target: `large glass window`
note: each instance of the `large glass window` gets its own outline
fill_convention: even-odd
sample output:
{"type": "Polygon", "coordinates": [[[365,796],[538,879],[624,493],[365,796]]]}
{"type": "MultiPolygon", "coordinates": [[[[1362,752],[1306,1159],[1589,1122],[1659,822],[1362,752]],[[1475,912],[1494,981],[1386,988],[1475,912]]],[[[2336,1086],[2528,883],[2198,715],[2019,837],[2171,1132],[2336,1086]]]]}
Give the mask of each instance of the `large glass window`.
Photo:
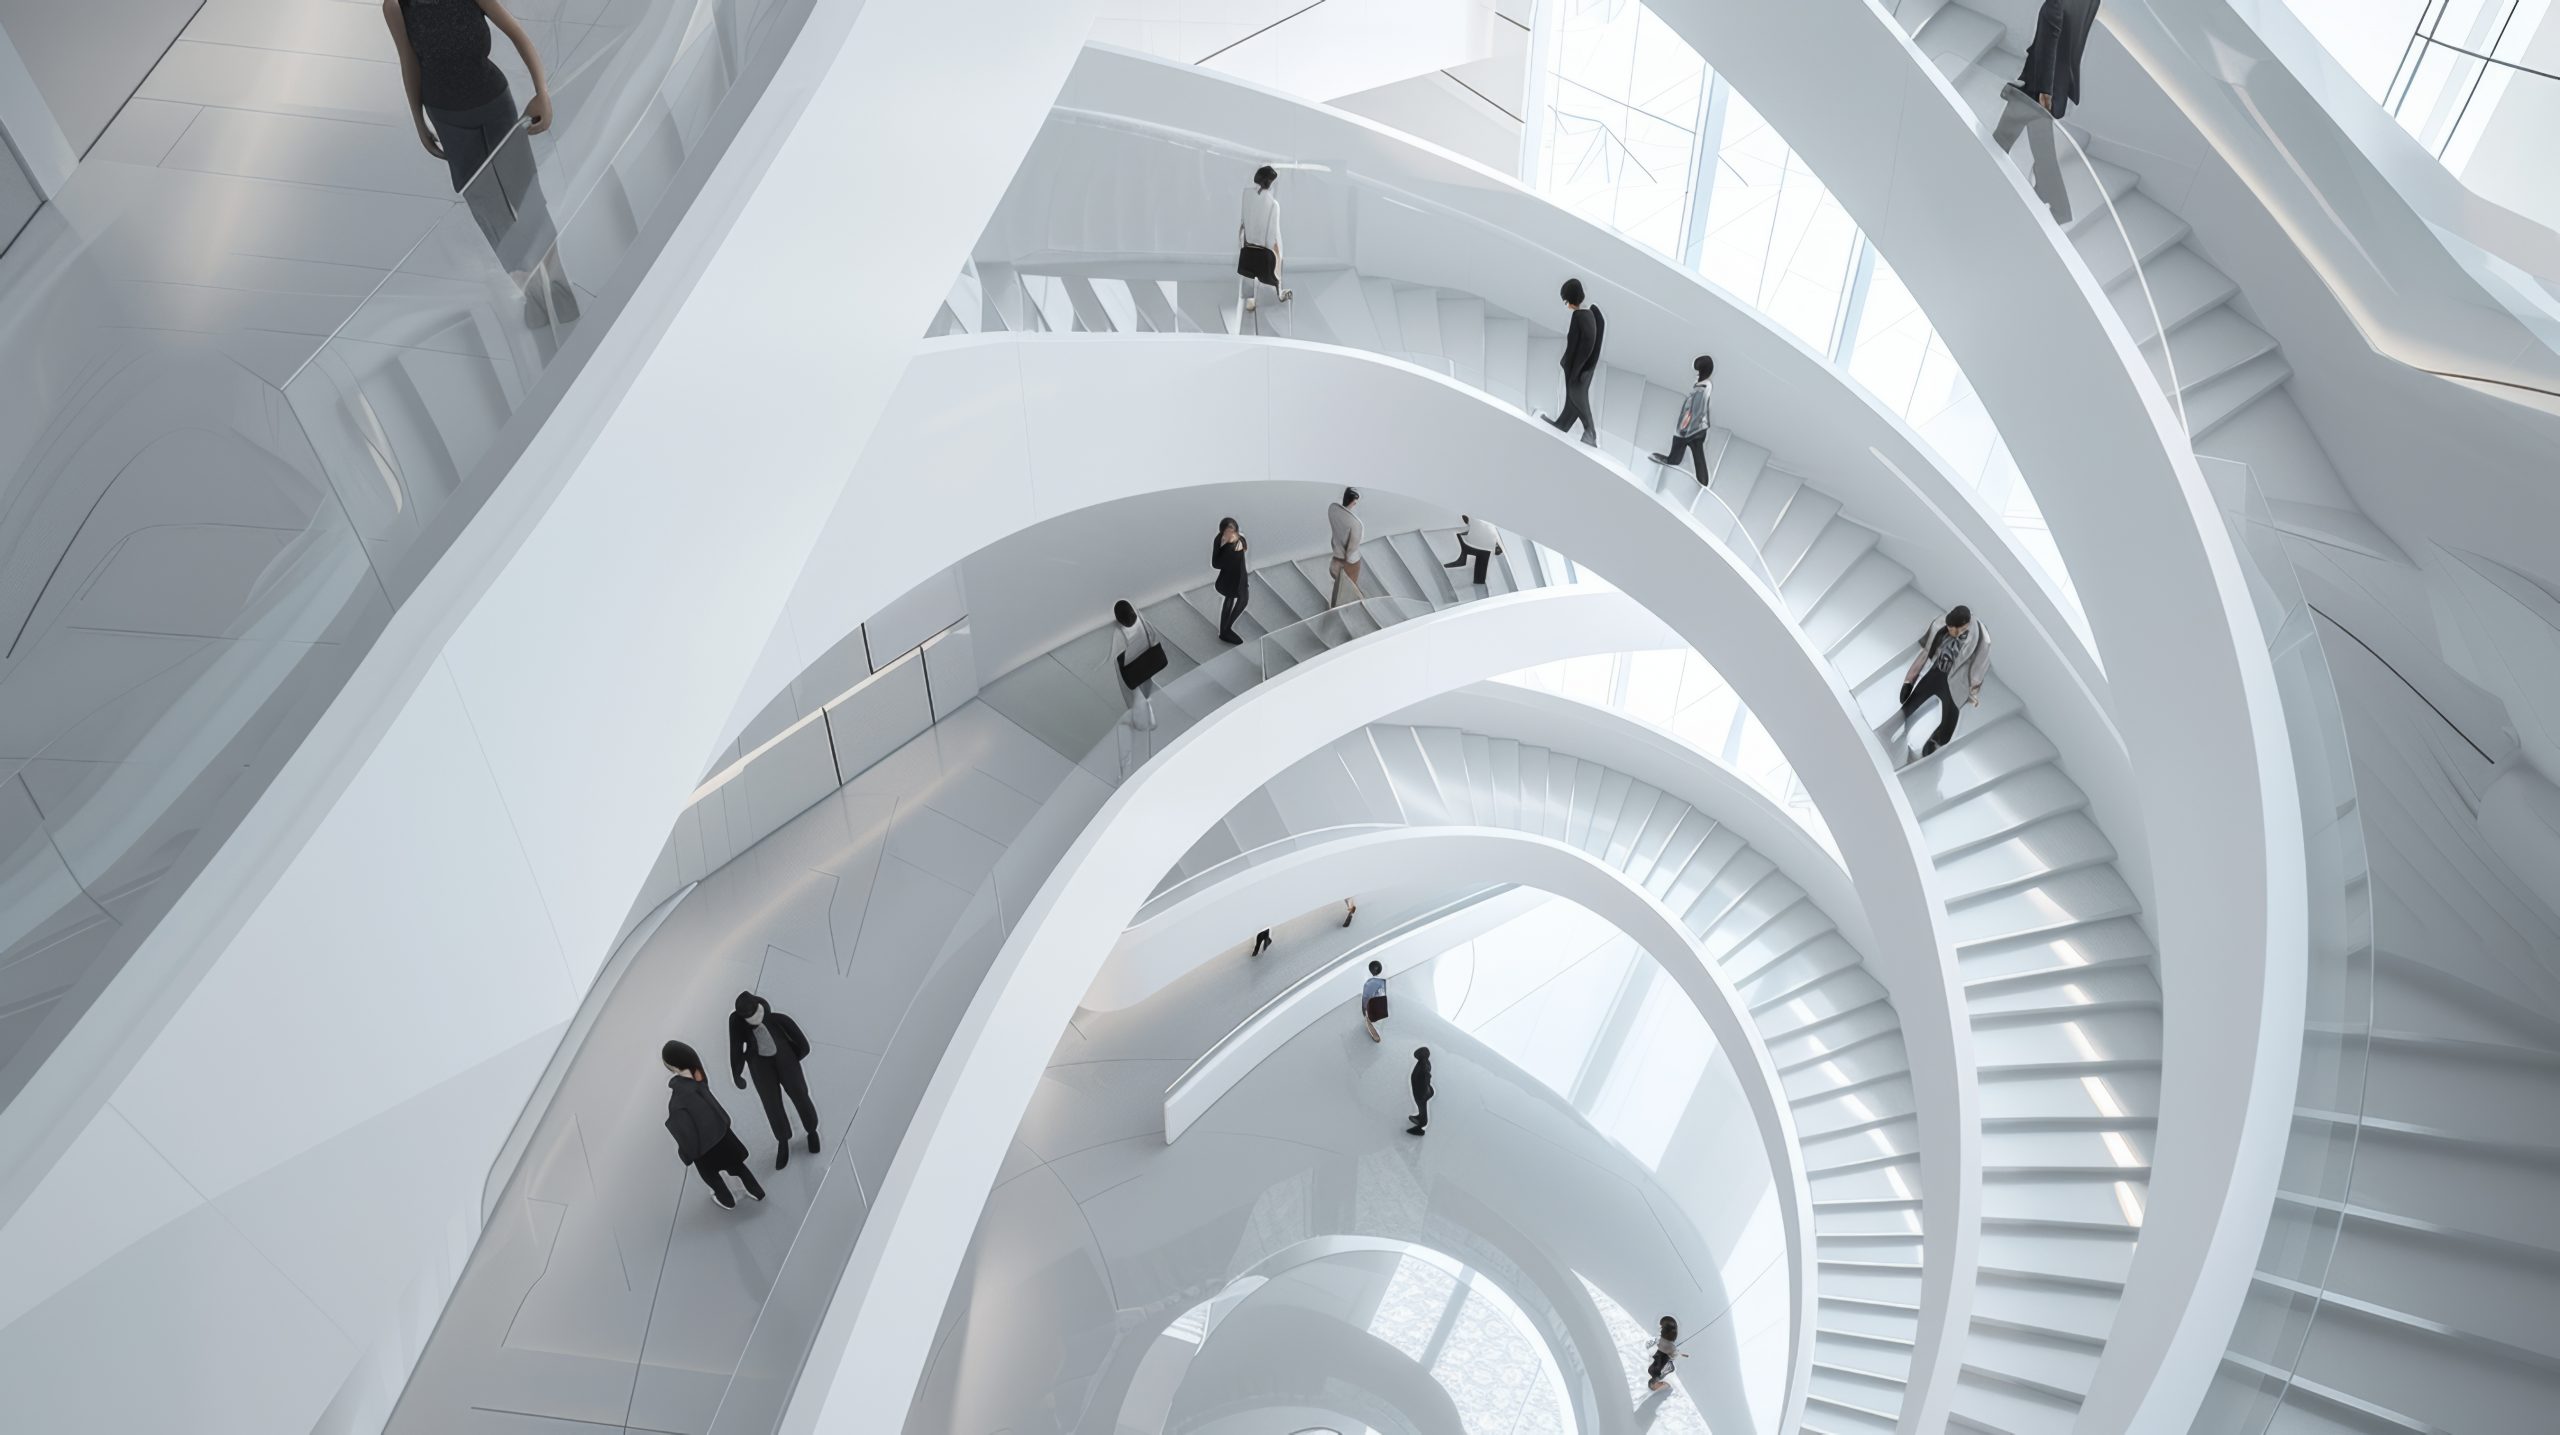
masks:
{"type": "Polygon", "coordinates": [[[2078,600],[2042,515],[1986,409],[1919,307],[1828,189],[1767,121],[1640,0],[1548,0],[1541,14],[1542,100],[1533,107],[1530,181],[1555,201],[1683,263],[1792,333],[1908,422],[1950,471],[1975,488],[2070,610],[2078,600]]]}

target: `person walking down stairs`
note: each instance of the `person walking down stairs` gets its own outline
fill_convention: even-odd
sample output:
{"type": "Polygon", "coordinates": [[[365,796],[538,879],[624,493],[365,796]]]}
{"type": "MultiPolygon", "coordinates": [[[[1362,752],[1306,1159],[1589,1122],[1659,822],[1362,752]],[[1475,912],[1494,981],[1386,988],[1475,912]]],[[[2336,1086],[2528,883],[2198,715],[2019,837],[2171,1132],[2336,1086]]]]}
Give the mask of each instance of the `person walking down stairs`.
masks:
{"type": "Polygon", "coordinates": [[[1649,454],[1652,461],[1666,467],[1676,466],[1685,452],[1693,467],[1697,482],[1702,488],[1711,486],[1711,476],[1704,454],[1704,444],[1711,425],[1711,405],[1713,357],[1702,355],[1695,360],[1696,383],[1684,400],[1677,419],[1674,438],[1667,452],[1649,454]]]}
{"type": "Polygon", "coordinates": [[[1417,1047],[1414,1052],[1415,1062],[1410,1078],[1410,1087],[1414,1101],[1415,1109],[1406,1134],[1424,1135],[1428,1122],[1428,1105],[1435,1092],[1432,1080],[1431,1052],[1427,1047],[1417,1047]]]}
{"type": "Polygon", "coordinates": [[[1360,585],[1362,575],[1361,546],[1364,528],[1355,510],[1361,498],[1357,489],[1346,487],[1340,500],[1329,507],[1327,515],[1330,539],[1328,570],[1333,579],[1328,607],[1339,607],[1365,597],[1360,585]]]}
{"type": "Polygon", "coordinates": [[[2042,0],[2031,43],[2019,78],[2003,88],[2004,109],[1994,128],[1993,141],[2004,153],[2012,149],[2022,129],[2029,137],[2033,186],[2058,224],[2068,224],[2073,216],[2057,150],[2055,129],[2071,104],[2078,103],[2081,59],[2099,7],[2098,0],[2042,0]]]}
{"type": "Polygon", "coordinates": [[[1145,734],[1151,733],[1157,724],[1152,695],[1169,660],[1159,637],[1128,600],[1116,600],[1111,634],[1113,666],[1133,737],[1130,751],[1122,752],[1123,771],[1147,755],[1145,734]]]}
{"type": "Polygon", "coordinates": [[[1222,518],[1212,547],[1212,567],[1217,575],[1213,586],[1221,599],[1218,638],[1233,646],[1245,640],[1234,631],[1235,621],[1244,614],[1249,602],[1250,588],[1247,560],[1249,546],[1235,518],[1222,518]]]}
{"type": "Polygon", "coordinates": [[[1591,410],[1589,388],[1600,359],[1605,333],[1605,320],[1596,306],[1586,304],[1584,287],[1578,278],[1567,278],[1559,292],[1569,311],[1565,348],[1560,362],[1565,399],[1556,416],[1544,420],[1560,431],[1570,431],[1577,421],[1582,429],[1582,443],[1597,447],[1596,424],[1591,410]]]}
{"type": "Polygon", "coordinates": [[[1884,742],[1899,764],[1907,760],[1908,724],[1921,705],[1934,697],[1941,705],[1939,723],[1921,752],[1925,758],[1952,739],[1961,713],[1952,685],[1961,678],[1968,694],[1963,706],[1979,706],[1982,685],[1991,667],[1988,634],[1964,605],[1957,605],[1925,629],[1919,648],[1900,689],[1900,707],[1881,729],[1894,733],[1884,742]]]}

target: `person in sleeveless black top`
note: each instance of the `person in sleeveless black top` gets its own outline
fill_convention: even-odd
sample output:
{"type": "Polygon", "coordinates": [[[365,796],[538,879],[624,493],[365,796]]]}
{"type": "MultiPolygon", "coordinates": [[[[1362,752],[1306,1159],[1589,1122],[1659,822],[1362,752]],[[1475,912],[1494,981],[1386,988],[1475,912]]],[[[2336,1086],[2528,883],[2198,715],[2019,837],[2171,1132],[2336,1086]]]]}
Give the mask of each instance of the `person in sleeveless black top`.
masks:
{"type": "Polygon", "coordinates": [[[497,256],[525,294],[527,325],[538,329],[577,318],[577,298],[560,265],[554,229],[539,184],[530,143],[512,136],[519,114],[506,76],[490,59],[492,25],[510,40],[532,78],[536,93],[521,112],[528,136],[547,132],[554,110],[543,62],[529,35],[500,0],[382,0],[383,14],[393,36],[418,137],[426,150],[447,163],[455,190],[463,194],[474,219],[497,256]]]}

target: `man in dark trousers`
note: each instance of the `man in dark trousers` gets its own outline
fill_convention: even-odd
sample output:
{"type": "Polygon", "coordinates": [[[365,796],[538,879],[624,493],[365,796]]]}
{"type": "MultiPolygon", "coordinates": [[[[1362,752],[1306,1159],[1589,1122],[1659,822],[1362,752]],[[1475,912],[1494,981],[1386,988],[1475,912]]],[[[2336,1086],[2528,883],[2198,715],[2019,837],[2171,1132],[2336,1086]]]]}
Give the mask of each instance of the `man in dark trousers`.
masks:
{"type": "Polygon", "coordinates": [[[2057,223],[2069,224],[2072,213],[2056,149],[2055,126],[2078,99],[2081,59],[2097,13],[2099,0],[2043,0],[2019,80],[2004,88],[2005,107],[1992,136],[2003,152],[2012,148],[2022,128],[2029,134],[2034,190],[2047,204],[2057,223]]]}
{"type": "Polygon", "coordinates": [[[805,1129],[808,1152],[820,1151],[817,1114],[801,1066],[811,1047],[799,1025],[786,1015],[775,1011],[754,992],[740,992],[728,1024],[733,1081],[743,1089],[750,1073],[777,1143],[776,1170],[788,1165],[791,1129],[783,1108],[783,1095],[787,1091],[805,1129]]]}
{"type": "Polygon", "coordinates": [[[1583,444],[1596,447],[1596,426],[1590,406],[1589,387],[1600,358],[1606,323],[1597,307],[1585,303],[1585,289],[1577,277],[1565,281],[1559,293],[1569,310],[1565,347],[1560,363],[1565,393],[1563,408],[1548,422],[1561,431],[1570,431],[1577,420],[1583,429],[1583,444]]]}
{"type": "Polygon", "coordinates": [[[1415,1108],[1407,1134],[1424,1135],[1428,1120],[1428,1104],[1434,1092],[1432,1081],[1431,1055],[1427,1046],[1415,1049],[1415,1062],[1410,1081],[1415,1108]]]}

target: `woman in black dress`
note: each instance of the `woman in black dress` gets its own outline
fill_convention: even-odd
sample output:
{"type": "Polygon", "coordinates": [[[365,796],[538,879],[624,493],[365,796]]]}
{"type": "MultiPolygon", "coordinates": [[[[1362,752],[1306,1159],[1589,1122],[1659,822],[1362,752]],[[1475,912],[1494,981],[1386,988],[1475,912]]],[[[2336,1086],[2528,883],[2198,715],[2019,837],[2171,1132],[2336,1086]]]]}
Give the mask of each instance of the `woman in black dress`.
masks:
{"type": "Polygon", "coordinates": [[[662,1045],[662,1061],[670,1073],[668,1111],[664,1124],[675,1141],[680,1161],[695,1170],[724,1209],[738,1205],[723,1179],[724,1174],[738,1178],[749,1197],[762,1202],[766,1193],[747,1166],[749,1151],[731,1129],[730,1118],[709,1089],[702,1062],[694,1049],[684,1042],[671,1040],[662,1045]]]}
{"type": "Polygon", "coordinates": [[[1247,608],[1249,597],[1249,579],[1247,569],[1248,547],[1235,518],[1222,518],[1212,549],[1212,565],[1216,572],[1215,588],[1222,598],[1218,637],[1228,644],[1241,644],[1244,640],[1234,632],[1235,621],[1247,608]]]}
{"type": "Polygon", "coordinates": [[[577,318],[577,301],[560,265],[554,229],[539,184],[529,142],[509,142],[519,114],[506,77],[489,58],[492,26],[506,35],[528,70],[536,92],[522,110],[528,136],[546,133],[554,116],[544,65],[530,37],[500,0],[383,0],[383,14],[395,41],[412,116],[423,148],[447,163],[455,191],[464,194],[474,219],[498,258],[525,295],[526,322],[535,329],[577,318]]]}

